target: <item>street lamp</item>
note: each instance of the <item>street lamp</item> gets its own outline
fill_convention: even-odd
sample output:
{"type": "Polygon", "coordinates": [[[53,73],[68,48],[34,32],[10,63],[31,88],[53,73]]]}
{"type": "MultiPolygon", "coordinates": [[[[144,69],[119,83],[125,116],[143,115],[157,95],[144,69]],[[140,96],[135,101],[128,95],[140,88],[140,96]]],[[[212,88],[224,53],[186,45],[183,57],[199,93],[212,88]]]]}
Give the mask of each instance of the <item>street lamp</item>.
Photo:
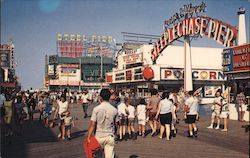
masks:
{"type": "Polygon", "coordinates": [[[101,59],[101,63],[100,67],[101,71],[100,76],[100,87],[102,90],[102,85],[103,87],[102,83],[103,71],[103,60],[102,47],[103,46],[99,45],[99,50],[101,59]]]}
{"type": "Polygon", "coordinates": [[[81,90],[81,73],[82,75],[81,70],[82,72],[81,68],[82,58],[80,56],[79,61],[80,74],[79,85],[79,93],[81,90]]]}

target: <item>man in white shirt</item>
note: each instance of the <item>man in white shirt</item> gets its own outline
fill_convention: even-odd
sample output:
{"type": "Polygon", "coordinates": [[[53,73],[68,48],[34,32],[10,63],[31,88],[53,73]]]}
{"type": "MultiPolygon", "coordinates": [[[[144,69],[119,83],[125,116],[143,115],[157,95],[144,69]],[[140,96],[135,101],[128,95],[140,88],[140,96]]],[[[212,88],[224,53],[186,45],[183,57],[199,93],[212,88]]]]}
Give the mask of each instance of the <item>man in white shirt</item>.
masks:
{"type": "Polygon", "coordinates": [[[87,118],[88,116],[87,111],[89,103],[90,98],[89,97],[88,91],[83,91],[83,93],[81,97],[81,101],[84,114],[84,118],[87,118]]]}
{"type": "MultiPolygon", "coordinates": [[[[119,132],[120,140],[119,138],[120,142],[124,137],[125,141],[127,138],[125,137],[126,127],[128,121],[127,112],[129,111],[126,111],[126,106],[125,102],[122,102],[118,105],[118,109],[119,125],[119,132]]],[[[125,97],[124,100],[125,101],[125,97]]]]}
{"type": "Polygon", "coordinates": [[[193,95],[193,91],[190,91],[188,92],[189,96],[185,102],[185,104],[188,108],[189,110],[187,112],[187,118],[186,122],[188,125],[189,134],[188,137],[193,137],[193,136],[197,137],[198,131],[196,124],[195,125],[197,115],[198,113],[197,109],[198,105],[198,101],[200,101],[195,97],[193,95]]]}
{"type": "Polygon", "coordinates": [[[112,106],[109,102],[109,101],[111,94],[109,90],[107,89],[102,89],[100,93],[101,100],[101,104],[95,107],[93,110],[87,136],[88,143],[90,143],[90,139],[93,132],[96,126],[96,130],[95,137],[104,150],[105,156],[105,158],[114,158],[114,148],[115,144],[114,131],[115,123],[119,121],[118,120],[117,113],[118,115],[117,109],[112,106]]]}

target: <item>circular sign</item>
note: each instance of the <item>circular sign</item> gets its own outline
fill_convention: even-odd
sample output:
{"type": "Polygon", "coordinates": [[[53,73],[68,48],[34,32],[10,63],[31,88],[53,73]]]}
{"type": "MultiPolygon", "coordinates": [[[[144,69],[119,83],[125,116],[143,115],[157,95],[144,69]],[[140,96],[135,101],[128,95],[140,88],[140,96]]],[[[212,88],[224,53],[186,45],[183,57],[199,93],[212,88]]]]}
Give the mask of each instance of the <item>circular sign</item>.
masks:
{"type": "Polygon", "coordinates": [[[152,68],[150,67],[145,67],[143,71],[143,77],[147,80],[153,79],[154,77],[154,72],[152,68]]]}

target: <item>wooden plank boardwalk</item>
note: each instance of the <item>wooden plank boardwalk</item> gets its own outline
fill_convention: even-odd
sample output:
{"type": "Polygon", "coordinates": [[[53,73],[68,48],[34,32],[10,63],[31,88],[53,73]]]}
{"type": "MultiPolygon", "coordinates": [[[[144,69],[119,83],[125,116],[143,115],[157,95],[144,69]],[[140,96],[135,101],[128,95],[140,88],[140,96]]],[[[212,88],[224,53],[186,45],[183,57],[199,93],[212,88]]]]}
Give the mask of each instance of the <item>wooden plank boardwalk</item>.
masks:
{"type": "MultiPolygon", "coordinates": [[[[115,147],[116,157],[121,158],[183,158],[181,157],[190,158],[210,157],[223,158],[245,158],[249,157],[249,133],[245,133],[244,129],[240,127],[248,123],[241,123],[237,121],[229,120],[229,131],[224,133],[218,130],[210,129],[206,129],[210,122],[209,116],[201,116],[201,119],[197,123],[199,130],[199,136],[196,138],[187,138],[184,133],[187,129],[187,125],[182,121],[178,126],[178,136],[170,141],[161,140],[157,137],[152,137],[149,135],[145,138],[138,137],[138,139],[119,142],[118,141],[115,147]]],[[[83,114],[81,106],[76,105],[73,114],[79,118],[75,122],[72,133],[73,139],[69,141],[65,141],[57,140],[58,128],[56,127],[51,129],[43,127],[36,119],[33,123],[27,121],[24,124],[22,136],[13,135],[12,138],[4,137],[6,127],[2,126],[1,131],[1,157],[4,158],[85,158],[82,144],[83,140],[86,135],[89,122],[89,118],[83,119],[83,114]]],[[[93,107],[90,107],[89,110],[90,112],[93,107]]]]}

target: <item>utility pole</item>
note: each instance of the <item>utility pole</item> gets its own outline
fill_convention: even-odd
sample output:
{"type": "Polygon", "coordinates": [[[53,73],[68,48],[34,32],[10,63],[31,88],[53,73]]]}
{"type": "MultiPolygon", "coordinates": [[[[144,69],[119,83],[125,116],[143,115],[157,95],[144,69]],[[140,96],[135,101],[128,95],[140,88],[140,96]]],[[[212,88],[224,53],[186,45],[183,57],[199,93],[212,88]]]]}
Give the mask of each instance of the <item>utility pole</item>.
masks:
{"type": "Polygon", "coordinates": [[[102,84],[103,80],[102,82],[103,74],[103,57],[102,50],[102,46],[99,45],[100,50],[101,64],[101,69],[100,67],[101,70],[100,77],[101,75],[100,80],[100,87],[102,90],[102,84]]]}
{"type": "Polygon", "coordinates": [[[79,87],[79,93],[81,90],[81,76],[82,72],[81,74],[82,70],[81,65],[82,61],[81,63],[81,58],[80,56],[79,62],[80,74],[79,87]]]}

